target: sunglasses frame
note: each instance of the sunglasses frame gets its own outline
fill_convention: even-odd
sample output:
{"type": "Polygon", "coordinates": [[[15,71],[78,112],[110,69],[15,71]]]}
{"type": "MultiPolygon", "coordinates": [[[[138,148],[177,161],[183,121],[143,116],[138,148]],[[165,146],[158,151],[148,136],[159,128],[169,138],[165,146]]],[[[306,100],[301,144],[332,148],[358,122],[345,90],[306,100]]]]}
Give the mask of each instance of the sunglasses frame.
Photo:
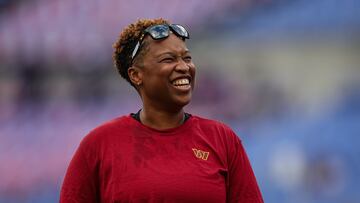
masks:
{"type": "Polygon", "coordinates": [[[135,46],[131,56],[131,64],[132,64],[134,59],[138,53],[141,45],[147,33],[151,36],[153,40],[158,40],[166,38],[170,35],[170,31],[179,37],[183,38],[183,40],[188,39],[190,38],[189,34],[185,27],[179,24],[161,24],[157,25],[154,25],[149,27],[144,30],[135,46]],[[159,31],[155,30],[155,29],[160,27],[165,28],[164,32],[166,33],[159,34],[159,31]]]}

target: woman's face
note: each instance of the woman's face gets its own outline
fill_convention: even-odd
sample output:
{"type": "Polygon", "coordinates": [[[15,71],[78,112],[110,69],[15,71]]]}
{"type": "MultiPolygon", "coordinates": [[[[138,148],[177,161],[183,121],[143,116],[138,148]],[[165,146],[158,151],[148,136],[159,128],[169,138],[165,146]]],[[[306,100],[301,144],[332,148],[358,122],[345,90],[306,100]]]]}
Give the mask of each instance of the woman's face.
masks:
{"type": "Polygon", "coordinates": [[[170,36],[162,40],[154,40],[149,36],[144,40],[149,40],[149,49],[143,57],[143,66],[141,69],[142,81],[142,85],[140,89],[140,93],[144,103],[147,102],[155,107],[162,108],[166,108],[172,110],[176,110],[177,108],[181,108],[190,102],[195,82],[195,66],[192,61],[191,55],[184,41],[173,34],[170,34],[170,36]]]}

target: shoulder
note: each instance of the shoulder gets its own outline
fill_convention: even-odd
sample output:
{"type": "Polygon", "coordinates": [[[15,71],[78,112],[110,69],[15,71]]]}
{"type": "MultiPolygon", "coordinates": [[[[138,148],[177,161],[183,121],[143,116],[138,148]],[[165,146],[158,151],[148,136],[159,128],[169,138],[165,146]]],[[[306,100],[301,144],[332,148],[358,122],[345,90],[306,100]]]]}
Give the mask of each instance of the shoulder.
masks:
{"type": "Polygon", "coordinates": [[[118,136],[120,132],[123,132],[130,127],[132,117],[128,116],[120,116],[122,117],[115,118],[111,120],[105,122],[101,124],[93,129],[86,135],[85,136],[81,142],[81,145],[91,146],[98,145],[96,146],[101,145],[102,142],[106,142],[107,140],[111,140],[111,137],[116,136],[118,136]]]}
{"type": "Polygon", "coordinates": [[[199,116],[194,115],[192,116],[195,123],[201,127],[222,130],[229,132],[233,132],[233,130],[226,124],[220,121],[210,119],[201,117],[199,116]]]}
{"type": "Polygon", "coordinates": [[[193,115],[193,120],[197,127],[198,128],[203,131],[210,132],[214,135],[218,135],[225,138],[230,139],[239,139],[238,137],[232,129],[231,127],[230,127],[226,124],[220,121],[210,119],[201,117],[199,116],[193,115]]]}
{"type": "Polygon", "coordinates": [[[89,135],[105,134],[117,130],[121,129],[129,125],[131,119],[130,116],[120,116],[122,117],[115,118],[111,120],[105,122],[96,127],[92,130],[90,131],[89,135]]]}

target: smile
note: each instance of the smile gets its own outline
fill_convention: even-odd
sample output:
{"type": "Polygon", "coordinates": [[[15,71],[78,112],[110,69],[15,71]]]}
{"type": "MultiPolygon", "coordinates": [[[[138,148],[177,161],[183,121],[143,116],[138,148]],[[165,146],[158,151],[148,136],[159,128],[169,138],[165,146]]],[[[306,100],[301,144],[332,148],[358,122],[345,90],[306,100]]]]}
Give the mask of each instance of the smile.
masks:
{"type": "Polygon", "coordinates": [[[187,90],[191,88],[190,81],[188,78],[179,78],[181,79],[177,79],[172,82],[172,85],[176,88],[182,90],[187,90]]]}
{"type": "Polygon", "coordinates": [[[190,83],[189,79],[185,78],[186,79],[178,79],[172,82],[174,86],[178,86],[189,85],[190,83]]]}

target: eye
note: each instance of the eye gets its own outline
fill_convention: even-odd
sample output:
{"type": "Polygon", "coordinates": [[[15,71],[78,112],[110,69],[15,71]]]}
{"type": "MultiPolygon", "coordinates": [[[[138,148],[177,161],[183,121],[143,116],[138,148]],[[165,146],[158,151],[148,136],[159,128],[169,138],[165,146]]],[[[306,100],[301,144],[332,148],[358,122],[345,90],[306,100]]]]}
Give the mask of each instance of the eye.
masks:
{"type": "Polygon", "coordinates": [[[168,57],[161,59],[161,62],[164,63],[170,63],[174,61],[174,58],[172,57],[168,57]]]}
{"type": "Polygon", "coordinates": [[[191,62],[192,58],[191,56],[186,56],[182,58],[184,59],[183,60],[188,63],[191,62]]]}

